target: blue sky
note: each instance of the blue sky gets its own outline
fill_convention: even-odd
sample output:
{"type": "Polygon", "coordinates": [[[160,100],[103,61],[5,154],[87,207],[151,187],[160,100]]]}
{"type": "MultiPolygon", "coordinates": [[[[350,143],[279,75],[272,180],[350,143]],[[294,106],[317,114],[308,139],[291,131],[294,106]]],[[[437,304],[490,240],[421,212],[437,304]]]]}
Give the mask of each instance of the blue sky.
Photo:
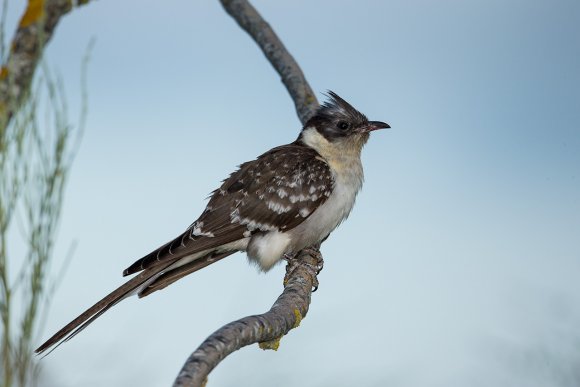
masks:
{"type": "MultiPolygon", "coordinates": [[[[235,353],[210,375],[210,385],[266,385],[347,386],[576,386],[580,381],[580,280],[580,4],[576,1],[458,1],[332,1],[253,2],[297,59],[316,93],[332,89],[374,120],[387,121],[393,129],[374,133],[363,153],[366,181],[351,217],[322,245],[326,263],[309,314],[300,327],[282,339],[279,352],[263,352],[254,346],[235,353]]],[[[182,231],[203,210],[206,195],[238,164],[297,136],[300,126],[287,92],[257,47],[216,2],[126,0],[122,2],[96,1],[63,18],[47,51],[47,62],[63,75],[71,112],[78,111],[80,61],[91,37],[97,38],[89,68],[89,120],[69,183],[56,252],[59,263],[73,240],[79,241],[74,258],[56,294],[45,324],[44,338],[122,282],[121,269],[182,231]]],[[[190,352],[212,331],[233,319],[267,310],[281,290],[282,265],[265,275],[256,272],[240,253],[143,300],[128,299],[42,361],[45,371],[41,386],[168,385],[190,352]]]]}

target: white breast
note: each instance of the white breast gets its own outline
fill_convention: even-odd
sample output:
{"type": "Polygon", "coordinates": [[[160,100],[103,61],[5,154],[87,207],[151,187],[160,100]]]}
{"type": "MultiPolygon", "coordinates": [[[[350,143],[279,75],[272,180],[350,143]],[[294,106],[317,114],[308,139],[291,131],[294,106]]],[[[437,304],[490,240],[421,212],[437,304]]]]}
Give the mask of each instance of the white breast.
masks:
{"type": "Polygon", "coordinates": [[[287,233],[292,234],[292,250],[297,251],[323,239],[347,218],[354,205],[357,193],[361,190],[364,177],[360,156],[361,146],[349,146],[345,144],[334,144],[329,142],[314,129],[306,129],[303,134],[303,140],[309,145],[318,151],[328,164],[333,174],[335,185],[331,195],[306,221],[287,233]]]}
{"type": "Polygon", "coordinates": [[[360,173],[337,175],[333,192],[326,202],[319,207],[312,215],[301,224],[294,229],[289,231],[292,236],[292,250],[297,251],[323,239],[329,234],[343,221],[348,217],[355,203],[356,196],[362,185],[362,168],[360,168],[360,173]]]}

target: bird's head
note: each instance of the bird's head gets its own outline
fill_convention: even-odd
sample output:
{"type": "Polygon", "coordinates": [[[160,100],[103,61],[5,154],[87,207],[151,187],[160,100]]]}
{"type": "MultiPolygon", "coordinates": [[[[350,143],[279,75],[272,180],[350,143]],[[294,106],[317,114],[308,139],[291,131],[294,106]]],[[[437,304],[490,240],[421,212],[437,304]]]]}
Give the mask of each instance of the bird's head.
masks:
{"type": "Polygon", "coordinates": [[[369,138],[370,132],[380,129],[390,128],[389,124],[379,121],[369,121],[366,116],[357,110],[334,92],[328,91],[328,100],[318,108],[314,116],[309,119],[305,124],[300,138],[307,136],[312,137],[312,132],[315,131],[317,136],[322,136],[326,142],[344,147],[351,147],[358,148],[359,151],[369,138]]]}

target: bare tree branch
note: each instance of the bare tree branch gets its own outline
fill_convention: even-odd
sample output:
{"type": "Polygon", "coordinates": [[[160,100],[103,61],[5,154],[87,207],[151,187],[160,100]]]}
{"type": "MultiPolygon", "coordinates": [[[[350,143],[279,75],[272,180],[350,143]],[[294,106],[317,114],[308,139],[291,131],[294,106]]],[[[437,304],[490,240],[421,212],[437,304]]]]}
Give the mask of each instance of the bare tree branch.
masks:
{"type": "MultiPolygon", "coordinates": [[[[246,317],[223,326],[206,339],[186,361],[174,383],[174,387],[200,387],[206,384],[209,373],[226,357],[233,352],[245,346],[258,342],[262,349],[277,349],[281,338],[292,329],[298,326],[302,318],[306,316],[311,299],[311,293],[318,285],[317,274],[321,270],[323,262],[319,244],[302,250],[294,259],[289,260],[284,281],[284,290],[270,310],[264,314],[246,317]]],[[[269,25],[247,0],[220,0],[227,13],[235,19],[238,23],[254,40],[260,47],[281,78],[295,104],[298,117],[303,124],[313,115],[318,106],[318,102],[301,69],[269,25]]]]}
{"type": "Polygon", "coordinates": [[[291,259],[286,269],[287,273],[284,281],[285,287],[283,292],[278,298],[270,310],[264,314],[246,317],[228,324],[224,326],[209,336],[187,360],[174,383],[174,387],[195,387],[205,385],[209,373],[227,356],[233,352],[245,346],[258,342],[262,349],[277,349],[281,338],[292,329],[297,327],[307,314],[311,298],[312,288],[317,286],[317,272],[322,268],[322,259],[317,249],[311,248],[302,251],[295,259],[291,259]]]}
{"type": "MultiPolygon", "coordinates": [[[[30,88],[35,70],[42,55],[43,49],[50,39],[61,17],[69,12],[73,6],[73,0],[29,0],[26,10],[21,18],[17,29],[11,42],[10,52],[2,66],[0,73],[0,134],[4,131],[16,110],[21,104],[30,88]]],[[[89,0],[78,0],[77,5],[85,4],[89,0]]]]}
{"type": "Polygon", "coordinates": [[[241,28],[245,30],[259,46],[271,64],[280,75],[282,80],[295,104],[296,110],[299,118],[303,124],[312,116],[319,104],[300,67],[285,47],[271,27],[261,16],[253,6],[247,0],[220,0],[227,13],[234,18],[241,28]]]}

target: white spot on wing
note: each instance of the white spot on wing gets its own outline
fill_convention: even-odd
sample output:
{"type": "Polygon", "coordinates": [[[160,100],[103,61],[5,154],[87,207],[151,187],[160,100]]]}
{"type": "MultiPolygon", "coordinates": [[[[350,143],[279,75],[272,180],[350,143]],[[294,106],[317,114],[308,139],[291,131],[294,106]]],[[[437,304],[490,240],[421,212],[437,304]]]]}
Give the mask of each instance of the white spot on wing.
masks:
{"type": "Polygon", "coordinates": [[[237,223],[242,225],[246,225],[247,229],[250,231],[258,230],[263,231],[277,231],[278,228],[269,224],[261,223],[250,218],[241,216],[238,207],[232,211],[230,215],[231,223],[237,223]]]}
{"type": "Polygon", "coordinates": [[[319,198],[318,197],[316,194],[312,195],[305,195],[301,193],[302,194],[296,195],[290,195],[289,198],[290,202],[293,203],[306,201],[313,200],[311,201],[315,201],[319,198]]]}
{"type": "Polygon", "coordinates": [[[210,232],[205,232],[202,230],[203,224],[203,222],[197,222],[196,220],[192,226],[191,235],[193,236],[197,236],[214,237],[214,234],[210,232]]]}
{"type": "Polygon", "coordinates": [[[292,206],[284,206],[283,204],[272,201],[267,201],[267,205],[270,210],[274,211],[279,214],[285,213],[290,211],[292,208],[292,206]]]}

